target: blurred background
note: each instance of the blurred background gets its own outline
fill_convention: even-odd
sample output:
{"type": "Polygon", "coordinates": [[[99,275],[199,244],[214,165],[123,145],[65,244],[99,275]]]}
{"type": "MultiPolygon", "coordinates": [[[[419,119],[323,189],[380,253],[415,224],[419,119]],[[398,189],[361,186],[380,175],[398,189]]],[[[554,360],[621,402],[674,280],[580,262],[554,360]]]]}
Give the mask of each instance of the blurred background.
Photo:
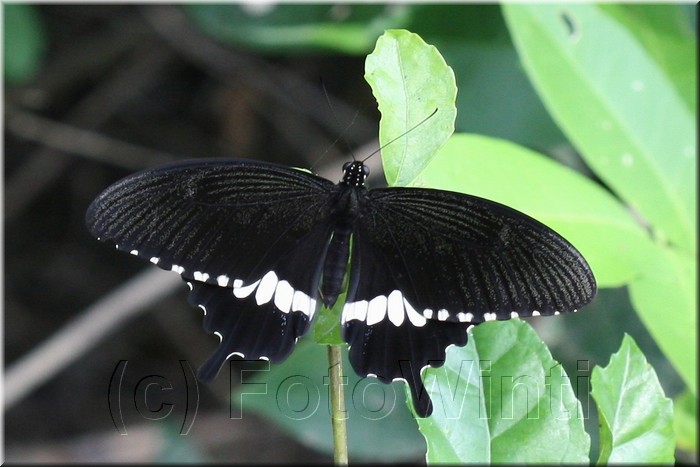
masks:
{"type": "MultiPolygon", "coordinates": [[[[459,89],[457,130],[507,139],[541,152],[591,176],[575,151],[548,115],[521,68],[498,5],[280,5],[253,3],[246,5],[13,5],[3,4],[4,84],[4,257],[5,459],[21,462],[330,462],[329,419],[319,416],[302,425],[255,407],[237,420],[229,389],[242,381],[223,372],[214,384],[181,390],[190,375],[216,347],[217,339],[201,330],[201,313],[187,304],[184,284],[173,274],[162,272],[94,240],[84,227],[84,212],[94,197],[111,183],[137,170],[171,161],[207,157],[250,158],[309,168],[333,180],[339,179],[341,162],[349,160],[347,144],[336,141],[341,134],[357,156],[375,149],[379,115],[370,89],[363,78],[365,57],[385,28],[407,28],[438,48],[455,72],[459,89]],[[135,411],[152,382],[150,406],[135,411]],[[121,400],[122,416],[113,416],[121,400]]],[[[656,371],[669,398],[680,393],[684,385],[637,318],[624,289],[605,289],[583,314],[532,322],[555,356],[583,386],[575,390],[585,399],[591,367],[606,364],[625,332],[633,336],[656,371]]],[[[350,426],[351,460],[424,462],[425,443],[404,408],[391,423],[350,426]]],[[[283,371],[326,371],[318,346],[303,345],[283,371]]],[[[597,423],[594,404],[583,403],[594,444],[597,423]]],[[[403,404],[403,387],[395,387],[398,403],[403,404]]],[[[371,183],[383,183],[378,166],[371,183]]],[[[694,14],[689,7],[683,11],[690,21],[694,14]]]]}

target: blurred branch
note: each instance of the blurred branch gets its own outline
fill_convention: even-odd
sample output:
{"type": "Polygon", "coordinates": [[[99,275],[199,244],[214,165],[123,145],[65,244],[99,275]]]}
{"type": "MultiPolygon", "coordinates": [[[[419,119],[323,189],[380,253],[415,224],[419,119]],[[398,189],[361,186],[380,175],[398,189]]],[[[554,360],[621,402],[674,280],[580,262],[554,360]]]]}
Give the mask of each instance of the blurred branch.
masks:
{"type": "MultiPolygon", "coordinates": [[[[148,44],[148,48],[142,48],[128,66],[119,69],[104,83],[92,91],[69,112],[64,120],[70,124],[85,128],[98,128],[102,125],[130,99],[138,95],[151,83],[153,78],[170,59],[171,55],[166,49],[148,44]]],[[[29,156],[26,162],[11,174],[7,179],[5,187],[5,217],[6,223],[20,213],[51,183],[58,178],[71,161],[55,149],[42,147],[29,156]]]]}
{"type": "Polygon", "coordinates": [[[179,276],[157,269],[149,269],[119,287],[102,299],[82,312],[73,320],[52,336],[15,362],[5,373],[5,410],[10,408],[25,396],[88,351],[109,334],[114,332],[129,319],[146,310],[148,306],[171,292],[182,283],[179,276]]]}
{"type": "Polygon", "coordinates": [[[41,145],[47,148],[91,159],[105,162],[128,169],[137,170],[177,160],[176,156],[166,153],[149,149],[102,135],[94,131],[79,128],[75,126],[63,123],[15,108],[11,104],[6,106],[6,128],[14,135],[41,145]]]}

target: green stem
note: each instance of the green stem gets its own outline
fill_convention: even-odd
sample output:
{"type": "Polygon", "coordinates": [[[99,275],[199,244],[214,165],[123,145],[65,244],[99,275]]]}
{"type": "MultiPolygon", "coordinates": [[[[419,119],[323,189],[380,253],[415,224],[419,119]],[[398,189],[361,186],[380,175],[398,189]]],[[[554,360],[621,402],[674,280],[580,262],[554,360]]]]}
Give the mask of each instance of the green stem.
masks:
{"type": "Polygon", "coordinates": [[[337,465],[348,465],[348,460],[347,437],[346,422],[347,414],[345,409],[344,388],[342,370],[342,366],[341,347],[337,345],[328,345],[328,352],[330,380],[331,419],[332,423],[334,446],[334,463],[337,465]]]}

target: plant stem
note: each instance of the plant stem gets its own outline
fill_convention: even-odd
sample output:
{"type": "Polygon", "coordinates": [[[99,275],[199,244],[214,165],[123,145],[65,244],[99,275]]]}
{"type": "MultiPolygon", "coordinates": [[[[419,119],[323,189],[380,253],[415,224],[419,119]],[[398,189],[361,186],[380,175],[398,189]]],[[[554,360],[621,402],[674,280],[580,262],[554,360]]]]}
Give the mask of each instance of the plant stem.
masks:
{"type": "Polygon", "coordinates": [[[333,433],[334,447],[334,463],[337,465],[348,465],[348,459],[346,420],[347,416],[345,405],[343,382],[341,350],[340,346],[336,345],[328,345],[328,356],[329,362],[330,384],[331,417],[333,433]]]}

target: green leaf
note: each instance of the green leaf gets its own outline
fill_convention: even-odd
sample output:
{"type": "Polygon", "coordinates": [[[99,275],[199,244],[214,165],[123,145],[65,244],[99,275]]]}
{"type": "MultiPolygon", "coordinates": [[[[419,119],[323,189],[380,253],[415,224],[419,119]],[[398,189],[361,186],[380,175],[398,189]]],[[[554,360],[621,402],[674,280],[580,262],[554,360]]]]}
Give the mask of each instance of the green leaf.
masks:
{"type": "Polygon", "coordinates": [[[645,264],[638,277],[630,283],[629,289],[632,302],[640,318],[654,338],[661,349],[673,364],[687,385],[692,394],[697,395],[697,353],[688,350],[697,346],[697,272],[695,259],[686,257],[674,250],[658,247],[648,251],[645,257],[645,264]]]}
{"type": "Polygon", "coordinates": [[[495,44],[490,43],[459,43],[440,46],[440,51],[455,72],[459,93],[457,99],[458,112],[456,122],[456,131],[481,134],[509,140],[532,148],[551,148],[565,143],[565,138],[548,113],[534,91],[519,63],[515,49],[509,44],[495,44]]]}
{"type": "Polygon", "coordinates": [[[435,3],[412,4],[415,8],[412,21],[407,29],[418,34],[427,42],[436,46],[455,74],[458,86],[456,131],[482,134],[510,140],[529,147],[548,148],[563,145],[565,138],[546,111],[519,63],[499,5],[495,3],[454,3],[435,3]]]}
{"type": "Polygon", "coordinates": [[[678,448],[695,453],[697,452],[697,428],[698,424],[697,415],[697,399],[690,392],[685,392],[674,400],[674,429],[676,436],[676,443],[678,448]]]}
{"type": "Polygon", "coordinates": [[[340,333],[340,325],[342,309],[345,303],[347,293],[340,294],[336,303],[331,309],[323,307],[313,324],[314,338],[314,342],[318,344],[329,345],[345,345],[340,333]]]}
{"type": "Polygon", "coordinates": [[[365,64],[365,78],[371,87],[382,115],[380,124],[379,141],[383,147],[382,156],[385,175],[389,185],[404,185],[415,177],[424,167],[454,131],[456,87],[454,74],[435,47],[428,45],[417,35],[404,30],[389,30],[377,40],[376,48],[367,58],[365,64]],[[431,115],[437,108],[437,113],[431,115]]]}
{"type": "Polygon", "coordinates": [[[400,27],[407,23],[411,15],[412,7],[408,6],[306,4],[290,5],[267,3],[251,3],[240,5],[214,4],[199,4],[183,5],[184,9],[205,32],[223,41],[235,44],[243,44],[258,50],[276,53],[301,53],[319,49],[334,50],[342,53],[361,54],[368,52],[379,35],[387,28],[400,27]]]}
{"type": "Polygon", "coordinates": [[[411,185],[462,192],[496,201],[519,210],[537,219],[557,231],[579,249],[591,266],[599,286],[606,287],[623,285],[638,275],[647,250],[652,247],[645,232],[615,198],[591,180],[545,156],[506,141],[475,135],[455,134],[411,185]]]}
{"type": "Polygon", "coordinates": [[[658,54],[652,56],[634,34],[597,4],[537,5],[510,4],[503,7],[506,20],[525,68],[551,114],[597,175],[634,209],[638,211],[651,225],[658,239],[669,241],[685,251],[696,251],[696,168],[697,162],[695,117],[666,73],[658,65],[658,54]]]}
{"type": "Polygon", "coordinates": [[[434,404],[434,413],[430,418],[417,420],[428,445],[427,462],[492,463],[537,463],[588,462],[590,440],[584,429],[581,407],[572,390],[570,381],[560,364],[553,359],[547,348],[530,326],[523,321],[515,319],[508,321],[482,324],[473,329],[469,343],[463,348],[450,347],[445,365],[440,368],[426,370],[424,380],[434,404]]]}
{"type": "Polygon", "coordinates": [[[632,338],[626,333],[619,352],[613,354],[607,368],[594,368],[591,376],[592,394],[598,408],[601,430],[600,438],[601,448],[598,464],[619,463],[674,463],[673,403],[665,396],[654,371],[648,363],[632,338]]]}
{"type": "Polygon", "coordinates": [[[19,4],[4,4],[3,8],[4,18],[3,18],[4,75],[10,84],[20,84],[29,80],[36,74],[41,65],[41,61],[47,45],[38,10],[35,5],[19,4]]]}
{"type": "Polygon", "coordinates": [[[687,94],[678,90],[683,78],[671,80],[672,68],[684,69],[688,65],[660,66],[663,60],[677,55],[675,49],[666,50],[668,17],[651,21],[648,12],[640,20],[655,25],[660,32],[650,29],[641,34],[640,26],[628,27],[639,10],[607,9],[595,4],[578,4],[562,6],[507,5],[504,9],[507,21],[528,73],[552,114],[595,172],[635,210],[645,218],[656,238],[657,248],[640,250],[640,266],[630,287],[633,302],[645,325],[686,382],[692,393],[696,394],[696,359],[694,353],[685,351],[682,347],[697,344],[695,309],[697,291],[693,284],[696,273],[696,154],[695,114],[687,106],[687,94]]]}
{"type": "Polygon", "coordinates": [[[607,3],[601,5],[604,11],[619,22],[623,24],[635,37],[662,70],[673,84],[677,92],[683,99],[691,112],[696,112],[697,99],[696,92],[696,79],[697,63],[695,34],[691,27],[689,16],[680,4],[619,4],[607,3]]]}
{"type": "MultiPolygon", "coordinates": [[[[312,343],[304,338],[286,361],[280,364],[263,367],[256,366],[249,374],[254,375],[233,391],[232,400],[236,407],[241,409],[241,416],[254,412],[268,419],[303,444],[328,454],[332,453],[332,433],[329,406],[329,374],[326,347],[312,343]]],[[[350,459],[377,462],[411,460],[425,453],[425,444],[417,430],[415,422],[404,401],[403,383],[384,384],[373,378],[359,378],[352,370],[347,357],[347,351],[343,348],[343,371],[348,383],[344,386],[347,414],[348,447],[350,459]]]]}

